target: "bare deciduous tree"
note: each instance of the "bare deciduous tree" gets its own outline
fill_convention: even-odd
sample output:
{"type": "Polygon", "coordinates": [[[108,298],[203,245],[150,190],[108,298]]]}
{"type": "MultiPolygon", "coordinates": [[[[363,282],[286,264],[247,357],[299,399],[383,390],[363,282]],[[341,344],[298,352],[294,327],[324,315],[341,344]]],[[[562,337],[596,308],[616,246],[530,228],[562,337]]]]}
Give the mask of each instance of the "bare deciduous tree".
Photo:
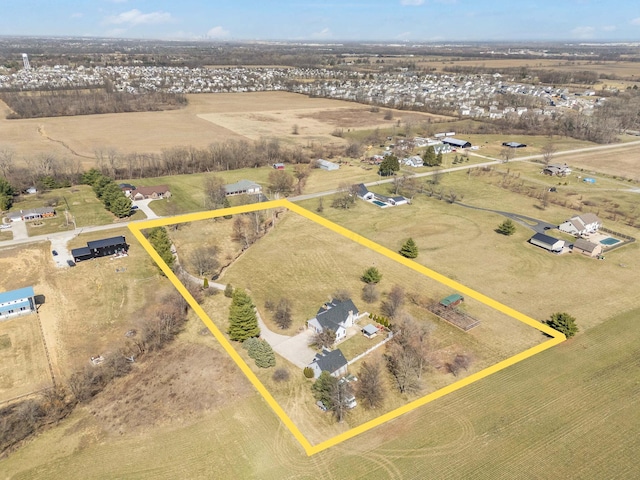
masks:
{"type": "Polygon", "coordinates": [[[405,292],[403,288],[398,285],[394,285],[383,302],[381,308],[384,315],[390,318],[397,318],[400,313],[404,304],[405,296],[405,292]]]}
{"type": "Polygon", "coordinates": [[[364,406],[369,409],[380,407],[384,401],[385,391],[382,374],[382,370],[379,362],[374,360],[369,362],[364,361],[360,370],[358,373],[357,394],[364,406]]]}

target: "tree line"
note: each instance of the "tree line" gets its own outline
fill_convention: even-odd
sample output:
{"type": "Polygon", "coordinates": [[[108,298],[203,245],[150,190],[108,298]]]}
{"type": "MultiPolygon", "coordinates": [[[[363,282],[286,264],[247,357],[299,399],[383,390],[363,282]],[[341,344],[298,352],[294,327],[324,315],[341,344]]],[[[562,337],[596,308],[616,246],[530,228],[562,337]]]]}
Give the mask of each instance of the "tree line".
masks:
{"type": "Polygon", "coordinates": [[[122,92],[111,92],[95,89],[86,90],[72,90],[45,92],[37,92],[37,94],[14,92],[0,94],[0,99],[10,107],[11,111],[6,118],[11,119],[19,119],[115,113],[157,111],[179,108],[187,104],[186,96],[182,94],[172,93],[162,91],[137,94],[122,92]]]}
{"type": "Polygon", "coordinates": [[[82,175],[82,182],[91,186],[96,194],[97,198],[102,201],[106,209],[119,218],[128,217],[131,213],[132,202],[130,198],[126,196],[120,187],[110,178],[104,175],[94,168],[82,175]]]}

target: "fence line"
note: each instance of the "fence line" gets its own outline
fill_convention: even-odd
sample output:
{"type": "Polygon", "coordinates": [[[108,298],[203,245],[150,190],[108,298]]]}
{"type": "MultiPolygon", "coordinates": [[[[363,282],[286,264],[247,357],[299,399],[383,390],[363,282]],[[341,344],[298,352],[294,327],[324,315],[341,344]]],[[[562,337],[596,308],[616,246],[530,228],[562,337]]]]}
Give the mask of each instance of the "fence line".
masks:
{"type": "Polygon", "coordinates": [[[354,363],[359,360],[373,351],[386,343],[393,338],[394,334],[393,332],[389,332],[387,338],[367,350],[363,353],[354,358],[347,363],[347,365],[350,365],[354,363]]]}

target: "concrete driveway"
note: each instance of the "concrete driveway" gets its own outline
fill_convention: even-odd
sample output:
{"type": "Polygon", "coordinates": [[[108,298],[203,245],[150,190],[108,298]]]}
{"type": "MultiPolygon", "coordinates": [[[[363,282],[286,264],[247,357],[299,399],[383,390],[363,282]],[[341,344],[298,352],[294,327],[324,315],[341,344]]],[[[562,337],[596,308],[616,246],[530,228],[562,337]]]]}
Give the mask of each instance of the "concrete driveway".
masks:
{"type": "Polygon", "coordinates": [[[58,255],[54,256],[52,255],[53,260],[57,267],[61,268],[64,267],[69,267],[69,261],[73,262],[74,260],[70,252],[67,247],[68,242],[75,237],[75,233],[71,232],[68,234],[70,235],[50,237],[51,245],[51,251],[56,251],[58,255]]]}
{"type": "Polygon", "coordinates": [[[142,200],[132,201],[132,206],[137,206],[140,210],[144,212],[148,219],[154,219],[160,217],[149,207],[149,203],[153,201],[153,199],[146,199],[142,200]]]}

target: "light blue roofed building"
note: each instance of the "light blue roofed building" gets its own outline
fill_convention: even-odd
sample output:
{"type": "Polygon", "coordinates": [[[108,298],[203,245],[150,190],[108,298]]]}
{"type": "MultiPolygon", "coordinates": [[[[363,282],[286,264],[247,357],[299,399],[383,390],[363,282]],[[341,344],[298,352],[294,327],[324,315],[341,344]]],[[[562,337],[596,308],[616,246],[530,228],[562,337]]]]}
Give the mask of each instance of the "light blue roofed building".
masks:
{"type": "Polygon", "coordinates": [[[35,294],[32,286],[2,293],[0,293],[0,321],[22,315],[29,314],[36,311],[35,294]]]}

